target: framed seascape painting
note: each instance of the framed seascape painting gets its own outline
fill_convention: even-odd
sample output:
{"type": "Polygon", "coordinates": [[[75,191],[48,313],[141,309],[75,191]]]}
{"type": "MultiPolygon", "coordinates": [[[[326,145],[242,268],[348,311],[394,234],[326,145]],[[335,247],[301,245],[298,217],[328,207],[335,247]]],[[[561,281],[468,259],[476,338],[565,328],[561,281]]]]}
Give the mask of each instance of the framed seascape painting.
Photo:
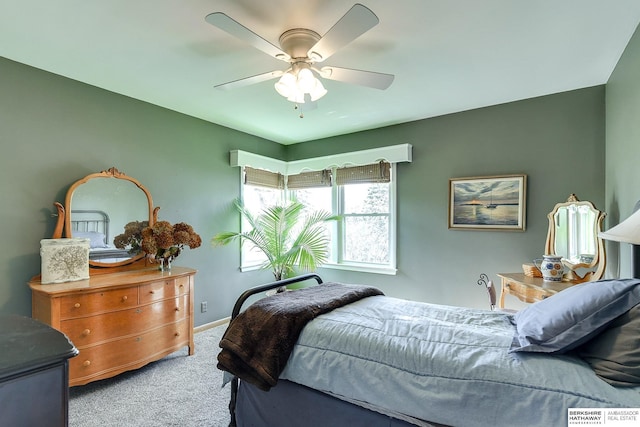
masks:
{"type": "Polygon", "coordinates": [[[497,230],[525,231],[526,193],[526,175],[504,175],[499,176],[456,178],[449,179],[449,228],[454,229],[497,230]]]}

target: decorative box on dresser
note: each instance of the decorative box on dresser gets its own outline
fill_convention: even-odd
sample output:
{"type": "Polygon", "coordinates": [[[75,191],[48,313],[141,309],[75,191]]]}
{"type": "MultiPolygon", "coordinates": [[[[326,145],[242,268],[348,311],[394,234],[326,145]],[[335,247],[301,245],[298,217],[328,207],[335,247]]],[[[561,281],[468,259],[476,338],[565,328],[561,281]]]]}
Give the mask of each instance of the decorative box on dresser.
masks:
{"type": "Polygon", "coordinates": [[[62,332],[70,339],[79,351],[79,355],[69,362],[69,386],[75,386],[110,377],[126,371],[136,369],[161,358],[185,346],[189,346],[189,355],[194,354],[193,322],[194,268],[174,267],[169,271],[160,271],[156,266],[152,268],[119,271],[93,275],[87,280],[54,284],[42,284],[37,278],[28,283],[32,291],[32,316],[62,332]]]}

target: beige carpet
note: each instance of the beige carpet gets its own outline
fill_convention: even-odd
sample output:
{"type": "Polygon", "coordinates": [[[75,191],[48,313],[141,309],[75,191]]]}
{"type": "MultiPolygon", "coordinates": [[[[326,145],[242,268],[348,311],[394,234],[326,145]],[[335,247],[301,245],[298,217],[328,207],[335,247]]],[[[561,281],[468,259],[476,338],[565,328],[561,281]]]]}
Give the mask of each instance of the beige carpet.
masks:
{"type": "Polygon", "coordinates": [[[226,324],[195,334],[195,355],[189,357],[185,348],[135,371],[128,372],[109,379],[71,388],[69,409],[70,427],[152,427],[170,426],[191,427],[219,427],[228,426],[229,422],[228,406],[230,391],[229,385],[222,389],[222,372],[216,368],[216,357],[219,351],[218,343],[227,325],[226,324]]]}

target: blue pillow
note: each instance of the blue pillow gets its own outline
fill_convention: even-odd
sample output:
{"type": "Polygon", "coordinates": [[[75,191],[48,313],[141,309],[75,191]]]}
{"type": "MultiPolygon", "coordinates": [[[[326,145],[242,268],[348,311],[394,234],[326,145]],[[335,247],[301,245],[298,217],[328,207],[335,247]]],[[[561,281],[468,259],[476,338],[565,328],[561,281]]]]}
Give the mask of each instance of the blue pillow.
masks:
{"type": "Polygon", "coordinates": [[[531,305],[517,313],[513,319],[517,329],[509,352],[528,352],[561,353],[568,351],[589,340],[615,319],[625,313],[640,302],[640,279],[616,279],[588,282],[573,286],[546,299],[531,305]]]}

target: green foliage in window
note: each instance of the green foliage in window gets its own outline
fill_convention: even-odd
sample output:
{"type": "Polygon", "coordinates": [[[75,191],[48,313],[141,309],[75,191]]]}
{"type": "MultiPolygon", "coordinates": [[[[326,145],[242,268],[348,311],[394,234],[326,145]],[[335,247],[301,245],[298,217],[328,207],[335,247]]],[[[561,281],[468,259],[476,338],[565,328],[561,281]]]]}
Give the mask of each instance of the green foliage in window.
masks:
{"type": "Polygon", "coordinates": [[[294,267],[309,271],[314,271],[328,260],[330,239],[324,226],[326,222],[339,220],[340,216],[335,216],[328,212],[320,210],[306,213],[304,204],[294,201],[284,205],[276,205],[264,208],[258,214],[254,215],[245,208],[239,199],[234,202],[236,208],[252,229],[247,232],[237,232],[231,231],[219,233],[213,237],[211,242],[215,246],[225,245],[237,240],[242,244],[249,242],[257,249],[263,252],[268,257],[261,267],[272,270],[275,280],[280,280],[288,277],[294,273],[294,267]]]}

